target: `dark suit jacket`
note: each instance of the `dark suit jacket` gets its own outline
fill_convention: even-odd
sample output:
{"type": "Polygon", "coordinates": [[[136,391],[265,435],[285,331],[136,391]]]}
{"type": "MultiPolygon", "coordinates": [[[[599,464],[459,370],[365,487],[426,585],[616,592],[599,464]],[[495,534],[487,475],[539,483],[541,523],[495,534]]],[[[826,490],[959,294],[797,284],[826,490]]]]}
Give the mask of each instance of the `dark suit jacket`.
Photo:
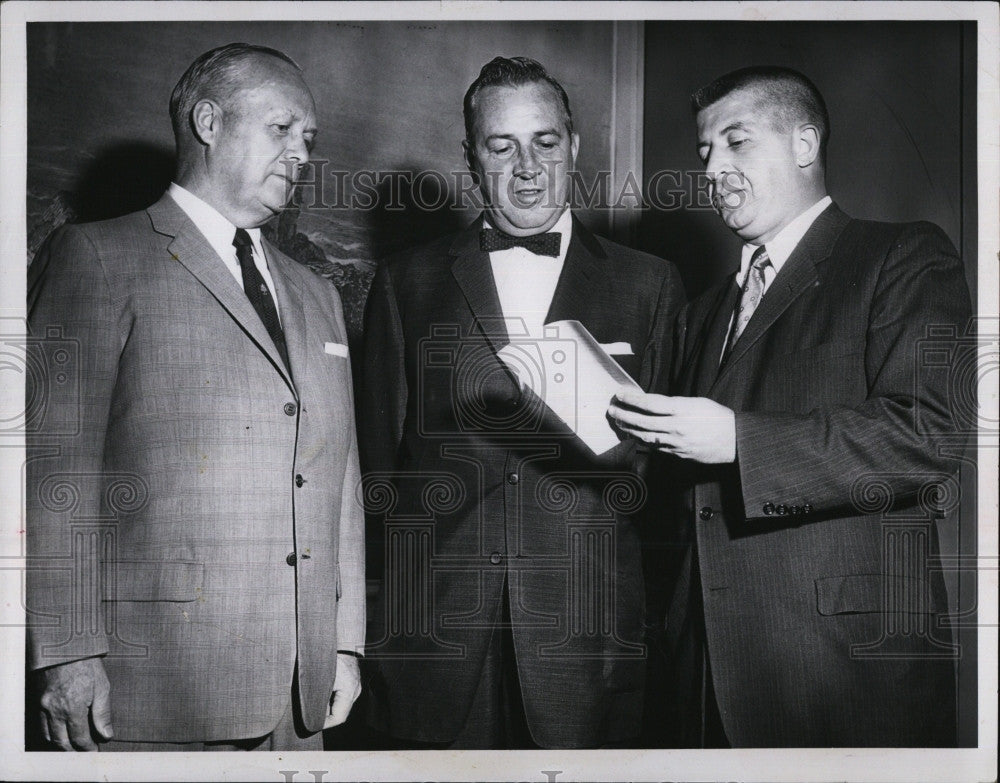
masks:
{"type": "MultiPolygon", "coordinates": [[[[503,585],[507,581],[517,663],[526,714],[534,740],[542,746],[590,746],[634,735],[638,730],[644,662],[641,641],[643,586],[638,535],[628,513],[641,506],[645,490],[630,468],[633,449],[623,443],[599,460],[521,388],[494,353],[508,342],[488,255],[478,248],[478,220],[469,229],[383,263],[376,273],[366,312],[361,435],[373,537],[385,538],[386,580],[374,613],[368,656],[379,665],[373,688],[385,708],[385,727],[392,735],[427,742],[450,742],[465,724],[499,612],[503,585]]],[[[546,322],[578,318],[601,343],[627,342],[635,355],[618,358],[629,374],[648,385],[659,363],[670,364],[669,331],[683,298],[678,276],[671,264],[595,237],[577,222],[546,322]]]]}
{"type": "MultiPolygon", "coordinates": [[[[938,552],[932,486],[956,487],[948,481],[958,464],[938,454],[938,445],[956,432],[950,373],[925,360],[932,348],[956,353],[971,310],[961,262],[941,230],[928,223],[897,225],[851,220],[833,204],[820,215],[780,271],[721,370],[717,367],[736,291],[731,277],[688,304],[680,320],[674,393],[711,398],[736,411],[737,465],[718,467],[678,463],[674,474],[682,498],[681,511],[696,542],[705,631],[714,687],[726,733],[733,746],[913,746],[955,744],[953,653],[935,618],[947,608],[942,576],[931,567],[938,552]]],[[[668,633],[684,626],[677,613],[668,620],[668,633]]]]}
{"type": "Polygon", "coordinates": [[[303,720],[308,730],[321,730],[334,685],[337,649],[357,650],[364,642],[363,511],[356,494],[359,476],[349,359],[325,351],[325,343],[347,344],[341,304],[334,287],[265,242],[291,364],[290,374],[245,294],[197,228],[168,195],[146,210],[108,221],[64,227],[52,236],[30,267],[28,314],[36,359],[54,372],[28,389],[40,412],[27,439],[27,545],[34,567],[28,570],[29,664],[33,669],[102,654],[110,685],[116,739],[167,742],[202,741],[262,737],[274,729],[288,705],[296,663],[303,720]]]}

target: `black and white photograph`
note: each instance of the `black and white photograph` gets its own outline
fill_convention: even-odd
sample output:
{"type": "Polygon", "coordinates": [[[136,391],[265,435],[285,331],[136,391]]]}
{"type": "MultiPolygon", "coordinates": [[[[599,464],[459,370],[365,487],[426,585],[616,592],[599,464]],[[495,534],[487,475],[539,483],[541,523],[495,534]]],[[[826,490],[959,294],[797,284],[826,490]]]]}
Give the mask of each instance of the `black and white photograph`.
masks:
{"type": "Polygon", "coordinates": [[[997,779],[998,456],[1000,452],[1000,8],[991,2],[317,2],[7,2],[2,5],[0,251],[1,710],[0,780],[514,781],[988,781],[997,779]]]}

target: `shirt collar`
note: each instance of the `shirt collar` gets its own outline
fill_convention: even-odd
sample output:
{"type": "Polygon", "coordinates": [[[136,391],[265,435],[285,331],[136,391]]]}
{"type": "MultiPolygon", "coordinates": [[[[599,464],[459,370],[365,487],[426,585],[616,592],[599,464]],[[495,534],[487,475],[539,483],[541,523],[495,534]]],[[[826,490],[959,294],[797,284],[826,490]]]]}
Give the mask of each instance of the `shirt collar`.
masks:
{"type": "MultiPolygon", "coordinates": [[[[560,233],[560,253],[558,259],[560,261],[564,261],[568,250],[568,246],[571,239],[572,229],[572,213],[570,209],[566,208],[555,223],[546,233],[556,232],[560,233]]],[[[485,216],[483,222],[483,228],[491,229],[495,228],[485,216]]],[[[504,254],[521,248],[513,248],[509,251],[498,251],[504,254]]],[[[497,254],[489,254],[492,256],[497,254]]]]}
{"type": "MultiPolygon", "coordinates": [[[[817,218],[832,202],[831,196],[827,195],[787,224],[773,239],[765,244],[766,251],[775,272],[779,272],[803,237],[817,218]]],[[[744,244],[742,251],[740,272],[741,278],[745,278],[753,254],[760,245],[744,244]]]]}
{"type": "MultiPolygon", "coordinates": [[[[225,260],[233,258],[235,253],[233,242],[237,227],[209,204],[186,189],[172,181],[167,192],[192,221],[220,257],[225,260]]],[[[253,243],[255,252],[262,254],[260,227],[246,229],[253,243]]]]}

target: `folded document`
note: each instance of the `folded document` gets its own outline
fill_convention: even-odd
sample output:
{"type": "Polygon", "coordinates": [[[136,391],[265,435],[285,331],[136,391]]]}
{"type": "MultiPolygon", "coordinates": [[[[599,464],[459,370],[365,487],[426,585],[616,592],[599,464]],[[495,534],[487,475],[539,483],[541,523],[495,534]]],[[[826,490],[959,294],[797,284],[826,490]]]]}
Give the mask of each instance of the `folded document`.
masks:
{"type": "MultiPolygon", "coordinates": [[[[619,438],[609,424],[606,413],[612,398],[621,387],[640,388],[579,321],[565,320],[546,325],[542,338],[512,337],[510,343],[498,351],[499,356],[510,370],[515,373],[523,385],[534,393],[597,455],[604,453],[619,443],[619,438]]],[[[618,348],[615,353],[625,353],[618,342],[608,347],[618,348]]]]}

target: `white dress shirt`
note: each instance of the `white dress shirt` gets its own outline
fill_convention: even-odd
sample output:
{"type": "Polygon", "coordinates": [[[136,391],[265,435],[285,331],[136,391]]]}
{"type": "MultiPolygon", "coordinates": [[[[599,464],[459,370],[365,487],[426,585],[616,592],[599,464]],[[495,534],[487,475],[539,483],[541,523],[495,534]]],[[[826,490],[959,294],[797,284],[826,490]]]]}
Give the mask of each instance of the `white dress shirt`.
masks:
{"type": "MultiPolygon", "coordinates": [[[[802,238],[812,225],[815,220],[832,202],[831,196],[826,196],[794,219],[779,232],[773,239],[764,245],[771,263],[764,268],[764,294],[802,238]]],[[[736,275],[736,283],[741,289],[746,279],[753,254],[759,246],[747,243],[743,245],[740,268],[736,275]]]]}
{"type": "MultiPolygon", "coordinates": [[[[237,227],[210,205],[181,186],[172,182],[167,192],[182,210],[186,213],[214,250],[233,276],[240,288],[244,289],[242,270],[233,243],[237,227]]],[[[272,294],[271,298],[280,318],[280,312],[272,278],[269,271],[261,242],[261,232],[259,228],[250,228],[246,230],[252,241],[254,263],[272,294]]]]}
{"type": "MultiPolygon", "coordinates": [[[[537,255],[521,247],[489,253],[495,283],[508,334],[512,338],[521,336],[544,337],[543,326],[563,267],[572,232],[572,212],[567,208],[549,231],[561,233],[559,257],[537,255]]],[[[484,221],[484,228],[493,228],[488,222],[484,221]]]]}

